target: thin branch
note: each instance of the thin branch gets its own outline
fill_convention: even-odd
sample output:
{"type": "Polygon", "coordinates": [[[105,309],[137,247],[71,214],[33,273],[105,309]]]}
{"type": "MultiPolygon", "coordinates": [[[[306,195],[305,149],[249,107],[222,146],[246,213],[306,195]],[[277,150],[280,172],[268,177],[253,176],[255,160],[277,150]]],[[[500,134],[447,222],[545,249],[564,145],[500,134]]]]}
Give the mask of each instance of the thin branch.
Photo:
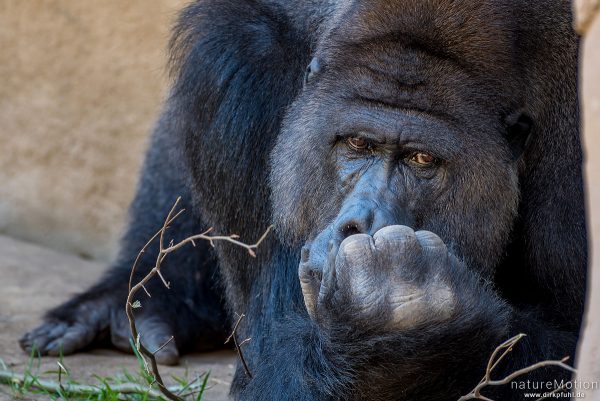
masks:
{"type": "MultiPolygon", "coordinates": [[[[462,397],[457,401],[463,401],[476,399],[486,401],[495,401],[482,395],[481,392],[486,386],[499,386],[507,384],[516,378],[541,368],[551,366],[555,366],[573,372],[577,371],[565,363],[570,358],[566,357],[560,360],[550,360],[542,361],[516,371],[499,380],[492,380],[491,377],[492,372],[509,352],[511,352],[514,346],[527,335],[521,333],[499,345],[493,352],[489,359],[484,377],[470,393],[462,397]],[[501,351],[502,353],[497,359],[496,357],[501,351]]],[[[558,388],[554,392],[558,391],[558,388]]]]}
{"type": "MultiPolygon", "coordinates": [[[[129,292],[131,292],[131,285],[133,281],[133,277],[137,267],[141,258],[148,248],[152,243],[162,232],[162,228],[158,232],[154,234],[142,248],[139,252],[135,260],[130,274],[129,285],[129,292]]],[[[180,215],[184,210],[181,210],[174,218],[168,219],[165,223],[166,226],[170,225],[174,219],[180,215]]],[[[171,214],[180,201],[180,196],[176,201],[173,207],[170,212],[171,214]]]]}
{"type": "Polygon", "coordinates": [[[155,355],[159,352],[171,342],[174,340],[174,336],[171,336],[166,342],[156,349],[153,353],[155,355]]]}
{"type": "Polygon", "coordinates": [[[562,360],[548,360],[539,362],[525,368],[516,371],[511,374],[500,380],[492,380],[486,384],[494,386],[503,385],[508,383],[514,379],[518,377],[539,369],[543,367],[553,366],[560,367],[571,372],[575,373],[577,371],[570,366],[564,363],[570,358],[565,356],[562,360]]]}
{"type": "MultiPolygon", "coordinates": [[[[195,247],[195,240],[206,240],[214,247],[214,241],[225,241],[246,249],[251,256],[256,257],[255,251],[268,235],[272,227],[271,225],[255,244],[246,244],[238,240],[239,236],[235,235],[225,236],[209,236],[212,227],[200,234],[189,237],[175,244],[171,239],[165,248],[165,234],[171,223],[183,213],[184,209],[175,212],[181,200],[179,196],[169,212],[162,227],[140,250],[133,264],[128,285],[129,290],[126,303],[126,312],[132,336],[135,340],[135,346],[142,357],[147,372],[154,377],[154,381],[157,385],[161,393],[169,399],[175,401],[182,401],[182,398],[166,387],[160,374],[156,360],[155,355],[174,339],[171,338],[154,352],[147,349],[140,340],[140,334],[137,329],[135,321],[134,310],[136,305],[134,298],[138,291],[142,290],[150,297],[146,285],[154,276],[158,276],[166,288],[170,289],[170,284],[161,273],[161,266],[167,255],[190,243],[195,247]],[[133,285],[136,270],[144,253],[157,238],[159,239],[159,249],[154,267],[137,284],[133,285]]],[[[241,315],[234,329],[232,336],[242,363],[248,375],[251,376],[235,335],[235,331],[244,315],[241,315]]]]}
{"type": "Polygon", "coordinates": [[[233,244],[243,248],[247,250],[252,257],[256,257],[255,251],[265,239],[268,235],[272,228],[270,225],[256,243],[249,245],[237,240],[236,238],[240,238],[236,235],[224,236],[209,236],[205,234],[211,230],[209,230],[204,233],[195,235],[187,238],[176,244],[164,249],[164,253],[167,254],[177,250],[182,247],[188,243],[194,243],[194,241],[199,239],[209,241],[212,247],[214,245],[213,241],[222,241],[229,242],[233,244]]]}
{"type": "MultiPolygon", "coordinates": [[[[162,274],[160,270],[155,268],[154,271],[155,269],[154,273],[155,273],[158,275],[162,282],[164,286],[168,289],[170,289],[170,283],[166,281],[166,280],[162,274]]],[[[162,262],[162,258],[160,262],[161,264],[162,262]]]]}
{"type": "Polygon", "coordinates": [[[230,342],[233,338],[234,345],[244,368],[246,375],[250,378],[252,378],[252,375],[246,362],[244,355],[242,351],[241,346],[249,342],[251,338],[248,338],[239,343],[238,342],[236,334],[241,321],[245,316],[244,314],[241,314],[235,324],[233,328],[232,332],[226,340],[225,343],[226,344],[230,342]]]}
{"type": "Polygon", "coordinates": [[[486,370],[486,374],[482,380],[489,380],[491,372],[495,369],[500,362],[504,359],[509,352],[512,352],[513,348],[520,340],[526,336],[526,334],[521,333],[506,341],[497,347],[492,354],[488,362],[486,370]],[[504,348],[504,352],[496,360],[496,355],[504,348]]]}

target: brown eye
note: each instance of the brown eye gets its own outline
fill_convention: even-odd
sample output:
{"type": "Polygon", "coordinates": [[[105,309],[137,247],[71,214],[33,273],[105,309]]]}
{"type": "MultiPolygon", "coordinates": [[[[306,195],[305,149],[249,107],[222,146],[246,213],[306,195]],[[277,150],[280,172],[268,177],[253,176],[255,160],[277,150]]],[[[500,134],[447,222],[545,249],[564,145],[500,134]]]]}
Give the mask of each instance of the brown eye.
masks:
{"type": "Polygon", "coordinates": [[[351,137],[346,140],[348,146],[354,150],[359,151],[361,151],[369,149],[369,143],[366,139],[359,137],[351,137]]]}
{"type": "Polygon", "coordinates": [[[430,154],[421,152],[416,152],[418,153],[414,153],[410,158],[410,161],[415,164],[423,167],[427,167],[432,165],[436,162],[436,158],[430,154]]]}

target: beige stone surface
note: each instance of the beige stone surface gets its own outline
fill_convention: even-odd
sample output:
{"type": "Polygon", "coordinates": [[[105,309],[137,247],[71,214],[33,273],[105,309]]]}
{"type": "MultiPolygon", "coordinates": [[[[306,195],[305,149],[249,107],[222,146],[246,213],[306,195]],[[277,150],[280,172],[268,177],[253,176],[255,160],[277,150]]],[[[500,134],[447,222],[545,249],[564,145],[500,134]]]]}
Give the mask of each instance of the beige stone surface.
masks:
{"type": "MultiPolygon", "coordinates": [[[[76,292],[80,291],[97,280],[104,269],[102,264],[83,260],[78,257],[50,250],[7,237],[0,236],[0,307],[0,358],[14,371],[22,373],[28,358],[18,346],[17,340],[26,331],[34,327],[41,322],[41,316],[45,310],[66,300],[76,292]]],[[[192,378],[197,373],[211,372],[208,388],[204,401],[219,401],[226,400],[235,362],[234,352],[223,351],[221,352],[183,356],[181,366],[161,369],[165,378],[173,374],[180,376],[188,369],[192,378]]],[[[94,374],[110,376],[120,373],[124,368],[132,372],[137,372],[137,363],[134,357],[110,350],[101,349],[65,357],[65,364],[71,371],[74,378],[87,383],[94,383],[94,374]]],[[[56,357],[44,357],[40,371],[56,370],[56,357]]],[[[10,388],[0,384],[0,400],[11,400],[10,388]]],[[[56,379],[55,375],[48,375],[48,379],[56,379]]]]}
{"type": "Polygon", "coordinates": [[[581,33],[585,33],[594,19],[594,17],[600,8],[600,0],[574,0],[573,5],[575,13],[575,25],[577,30],[581,33]]]}
{"type": "MultiPolygon", "coordinates": [[[[590,276],[588,284],[588,296],[586,308],[586,316],[582,333],[583,337],[579,345],[577,362],[578,374],[577,379],[587,383],[596,382],[596,387],[600,382],[600,9],[597,9],[596,14],[587,28],[582,46],[581,95],[583,123],[583,140],[586,153],[586,188],[587,194],[588,228],[590,235],[591,255],[590,262],[590,276]]],[[[578,399],[600,401],[600,390],[585,392],[578,399]]]]}
{"type": "Polygon", "coordinates": [[[103,0],[94,2],[71,0],[1,0],[0,8],[0,232],[60,249],[107,261],[114,253],[127,206],[132,196],[147,136],[154,121],[167,84],[165,68],[169,26],[186,0],[103,0]]]}

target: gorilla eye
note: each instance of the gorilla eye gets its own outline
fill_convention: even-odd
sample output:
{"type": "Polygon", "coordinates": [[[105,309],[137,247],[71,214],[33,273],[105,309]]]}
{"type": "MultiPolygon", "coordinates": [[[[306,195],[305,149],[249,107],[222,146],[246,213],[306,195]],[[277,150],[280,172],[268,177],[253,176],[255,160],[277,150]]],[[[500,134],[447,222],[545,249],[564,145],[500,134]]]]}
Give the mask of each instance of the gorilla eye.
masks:
{"type": "Polygon", "coordinates": [[[357,151],[361,151],[370,150],[371,146],[371,144],[365,139],[361,137],[351,137],[346,139],[346,142],[349,147],[353,150],[357,151]]]}
{"type": "Polygon", "coordinates": [[[421,152],[415,152],[410,156],[409,161],[414,164],[419,166],[420,167],[430,167],[434,165],[437,161],[437,159],[433,156],[427,153],[421,152]]]}

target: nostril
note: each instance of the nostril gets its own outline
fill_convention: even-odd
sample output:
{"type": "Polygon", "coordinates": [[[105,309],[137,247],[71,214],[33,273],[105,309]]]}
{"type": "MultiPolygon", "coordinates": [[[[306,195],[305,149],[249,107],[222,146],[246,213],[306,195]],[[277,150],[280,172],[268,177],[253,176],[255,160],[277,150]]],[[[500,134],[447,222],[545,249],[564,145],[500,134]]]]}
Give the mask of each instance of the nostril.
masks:
{"type": "Polygon", "coordinates": [[[358,234],[368,234],[373,223],[374,215],[374,208],[370,207],[370,205],[365,202],[361,203],[358,203],[344,208],[336,221],[335,225],[337,233],[336,233],[341,242],[348,237],[358,234]]]}
{"type": "Polygon", "coordinates": [[[358,226],[359,225],[354,222],[353,222],[345,224],[341,229],[341,232],[344,239],[348,237],[356,234],[360,234],[362,232],[358,226]]]}

